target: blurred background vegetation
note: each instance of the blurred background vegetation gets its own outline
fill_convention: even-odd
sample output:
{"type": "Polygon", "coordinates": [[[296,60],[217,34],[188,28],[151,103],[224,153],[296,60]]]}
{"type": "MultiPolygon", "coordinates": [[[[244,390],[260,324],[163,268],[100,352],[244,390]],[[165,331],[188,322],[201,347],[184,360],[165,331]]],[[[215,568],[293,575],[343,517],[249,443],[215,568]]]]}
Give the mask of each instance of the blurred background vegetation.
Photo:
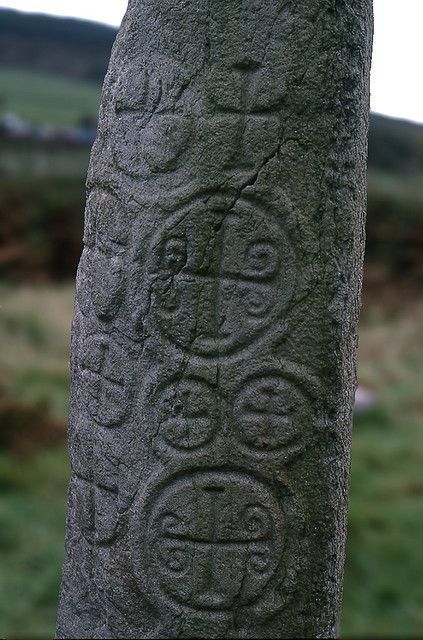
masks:
{"type": "MultiPolygon", "coordinates": [[[[0,531],[0,636],[10,638],[40,638],[53,637],[63,548],[66,495],[69,470],[65,438],[69,380],[69,338],[74,292],[73,283],[81,246],[86,171],[90,145],[93,139],[101,84],[116,31],[105,26],[0,10],[0,531]]],[[[343,637],[420,637],[423,629],[423,556],[421,543],[423,524],[423,293],[423,126],[371,115],[367,249],[360,338],[359,382],[354,425],[352,481],[342,632],[343,637]]]]}

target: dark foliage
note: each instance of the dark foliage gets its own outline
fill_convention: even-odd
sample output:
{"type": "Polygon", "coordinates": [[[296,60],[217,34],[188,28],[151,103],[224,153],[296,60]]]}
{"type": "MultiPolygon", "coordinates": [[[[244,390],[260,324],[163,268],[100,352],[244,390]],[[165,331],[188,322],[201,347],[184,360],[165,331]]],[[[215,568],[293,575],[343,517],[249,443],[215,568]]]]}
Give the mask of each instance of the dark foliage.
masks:
{"type": "Polygon", "coordinates": [[[85,194],[84,181],[82,177],[35,177],[23,180],[21,175],[0,181],[0,276],[16,280],[44,280],[52,278],[56,280],[75,276],[76,268],[81,250],[83,217],[85,194]]]}
{"type": "Polygon", "coordinates": [[[421,281],[423,277],[423,183],[400,177],[394,174],[369,172],[366,255],[367,261],[384,267],[386,274],[391,279],[397,276],[410,278],[421,281]]]}
{"type": "Polygon", "coordinates": [[[370,119],[369,142],[369,166],[380,170],[414,175],[423,172],[423,126],[418,124],[394,119],[372,114],[370,119]]]}
{"type": "Polygon", "coordinates": [[[26,455],[40,448],[53,445],[63,441],[66,434],[65,425],[50,417],[46,408],[41,405],[25,405],[0,395],[0,451],[8,451],[18,455],[26,455]]]}

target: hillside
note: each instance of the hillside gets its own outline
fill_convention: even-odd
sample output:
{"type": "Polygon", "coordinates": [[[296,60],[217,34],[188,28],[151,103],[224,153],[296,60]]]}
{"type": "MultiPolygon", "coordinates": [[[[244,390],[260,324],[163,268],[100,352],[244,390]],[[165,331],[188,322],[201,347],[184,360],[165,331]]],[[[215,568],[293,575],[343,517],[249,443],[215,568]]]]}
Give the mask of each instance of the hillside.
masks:
{"type": "Polygon", "coordinates": [[[399,120],[378,115],[372,113],[370,119],[369,144],[369,167],[385,171],[414,175],[423,172],[423,125],[411,122],[399,120]]]}
{"type": "Polygon", "coordinates": [[[106,71],[111,49],[117,32],[114,28],[92,22],[74,19],[53,17],[35,14],[28,14],[10,10],[0,9],[0,65],[16,66],[101,82],[106,71]]]}
{"type": "Polygon", "coordinates": [[[32,124],[67,125],[73,125],[84,119],[96,120],[99,106],[100,84],[77,78],[44,72],[34,69],[22,69],[10,66],[0,66],[0,113],[12,113],[32,124]]]}

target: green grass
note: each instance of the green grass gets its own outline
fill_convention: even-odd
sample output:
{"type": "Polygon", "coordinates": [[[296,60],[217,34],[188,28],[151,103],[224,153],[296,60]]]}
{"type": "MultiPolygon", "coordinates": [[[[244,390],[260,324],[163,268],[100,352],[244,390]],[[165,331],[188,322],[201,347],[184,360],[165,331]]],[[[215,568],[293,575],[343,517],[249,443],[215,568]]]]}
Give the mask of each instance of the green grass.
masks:
{"type": "Polygon", "coordinates": [[[344,603],[342,632],[345,637],[379,637],[383,638],[420,637],[423,625],[423,548],[421,544],[423,525],[423,303],[417,303],[412,306],[407,305],[390,316],[379,309],[364,313],[361,329],[360,364],[360,382],[377,393],[378,406],[370,412],[357,417],[354,424],[351,495],[344,596],[344,603]]]}
{"type": "Polygon", "coordinates": [[[12,112],[29,122],[35,124],[68,125],[75,124],[83,117],[97,117],[100,97],[100,88],[97,84],[51,74],[0,65],[0,112],[12,112]]]}
{"type": "MultiPolygon", "coordinates": [[[[4,451],[0,452],[0,638],[53,638],[60,577],[60,569],[63,553],[66,495],[69,472],[68,458],[64,440],[62,445],[40,450],[31,456],[21,457],[4,451]]],[[[0,289],[0,386],[10,399],[25,405],[42,404],[53,418],[66,421],[68,406],[69,374],[68,368],[69,348],[69,327],[73,304],[73,286],[12,287],[3,285],[0,289]]]]}
{"type": "Polygon", "coordinates": [[[73,286],[53,285],[32,287],[26,286],[16,288],[3,285],[0,289],[0,342],[2,346],[0,353],[0,385],[5,391],[10,399],[25,404],[41,404],[48,407],[52,417],[65,421],[67,417],[69,386],[69,331],[73,305],[73,286]]]}
{"type": "Polygon", "coordinates": [[[4,454],[0,455],[0,490],[2,497],[0,504],[0,552],[1,560],[0,583],[0,636],[6,638],[53,638],[60,577],[60,563],[62,559],[65,511],[65,498],[68,479],[68,462],[65,448],[44,451],[26,460],[12,458],[4,454]]]}
{"type": "MultiPolygon", "coordinates": [[[[392,313],[377,307],[364,308],[360,342],[360,383],[376,392],[378,403],[373,410],[356,418],[354,429],[351,497],[344,597],[342,638],[415,638],[420,636],[423,625],[423,558],[421,541],[423,526],[423,482],[421,473],[423,458],[423,388],[423,303],[415,302],[392,313]]],[[[66,491],[69,469],[64,445],[42,450],[28,457],[20,458],[2,452],[0,458],[0,638],[44,638],[53,637],[63,549],[66,491]]],[[[67,413],[69,328],[73,301],[73,288],[69,286],[45,286],[34,288],[1,288],[0,329],[0,361],[1,381],[13,398],[29,403],[44,398],[52,415],[63,418],[67,413]]]]}

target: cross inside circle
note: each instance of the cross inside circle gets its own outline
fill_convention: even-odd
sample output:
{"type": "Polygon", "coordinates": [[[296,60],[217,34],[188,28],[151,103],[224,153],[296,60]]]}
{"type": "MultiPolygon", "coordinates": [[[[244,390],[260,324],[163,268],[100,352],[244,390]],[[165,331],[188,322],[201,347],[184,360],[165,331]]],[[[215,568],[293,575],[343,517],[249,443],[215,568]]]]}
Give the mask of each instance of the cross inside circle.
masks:
{"type": "Polygon", "coordinates": [[[225,472],[199,472],[192,476],[181,479],[167,488],[156,504],[150,519],[147,540],[151,542],[148,551],[151,562],[152,578],[160,592],[172,600],[193,609],[222,611],[257,600],[276,569],[278,560],[274,550],[282,544],[282,524],[279,506],[266,487],[246,474],[225,472]]]}
{"type": "Polygon", "coordinates": [[[213,207],[201,198],[192,203],[165,226],[154,239],[150,272],[153,307],[161,329],[173,342],[185,350],[205,356],[218,356],[233,352],[254,340],[269,326],[289,300],[293,285],[291,248],[283,231],[275,219],[255,203],[242,199],[231,209],[213,207]]]}

